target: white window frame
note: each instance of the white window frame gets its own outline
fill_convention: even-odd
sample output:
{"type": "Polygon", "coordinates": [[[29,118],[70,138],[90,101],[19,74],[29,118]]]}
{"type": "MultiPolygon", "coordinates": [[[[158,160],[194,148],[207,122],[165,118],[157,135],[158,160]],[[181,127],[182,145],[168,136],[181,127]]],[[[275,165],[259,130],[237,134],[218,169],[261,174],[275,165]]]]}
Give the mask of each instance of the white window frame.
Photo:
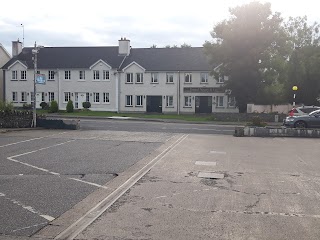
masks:
{"type": "Polygon", "coordinates": [[[27,102],[27,92],[21,92],[21,101],[19,101],[24,103],[27,102]]]}
{"type": "Polygon", "coordinates": [[[103,103],[110,103],[110,94],[107,92],[103,92],[103,103]]]}
{"type": "Polygon", "coordinates": [[[191,84],[192,82],[192,73],[185,73],[185,79],[184,83],[191,84]]]}
{"type": "Polygon", "coordinates": [[[133,82],[133,73],[126,73],[126,79],[125,83],[130,84],[134,83],[133,82]]]}
{"type": "Polygon", "coordinates": [[[103,80],[107,80],[106,81],[110,80],[110,72],[107,70],[103,70],[103,80]]]}
{"type": "Polygon", "coordinates": [[[67,103],[70,99],[71,101],[71,92],[64,92],[64,103],[67,103]]]}
{"type": "Polygon", "coordinates": [[[86,102],[90,102],[90,93],[88,92],[86,92],[86,102]]]}
{"type": "Polygon", "coordinates": [[[99,92],[94,92],[93,95],[93,103],[98,104],[96,103],[100,103],[100,96],[99,92]]]}
{"type": "Polygon", "coordinates": [[[70,70],[66,70],[64,75],[64,79],[67,80],[71,80],[71,71],[70,70]]]}
{"type": "Polygon", "coordinates": [[[18,80],[17,77],[18,77],[17,74],[17,70],[13,70],[11,73],[11,80],[18,80]]]}
{"type": "Polygon", "coordinates": [[[159,83],[158,78],[158,73],[151,73],[151,83],[159,83]]]}
{"type": "Polygon", "coordinates": [[[17,101],[18,103],[18,92],[12,92],[12,102],[16,103],[17,101]]]}
{"type": "Polygon", "coordinates": [[[173,96],[171,95],[167,95],[166,98],[166,107],[171,108],[173,108],[173,96]]]}
{"type": "Polygon", "coordinates": [[[55,100],[55,96],[54,92],[48,92],[48,102],[51,102],[55,100]]]}
{"type": "Polygon", "coordinates": [[[208,83],[209,74],[205,72],[202,72],[200,75],[200,83],[208,83]]]}
{"type": "Polygon", "coordinates": [[[53,70],[49,70],[48,73],[48,80],[54,80],[55,78],[55,72],[53,70]]]}
{"type": "Polygon", "coordinates": [[[184,99],[184,107],[190,108],[191,106],[192,108],[192,96],[185,96],[184,99]]]}
{"type": "Polygon", "coordinates": [[[125,101],[126,107],[132,107],[133,105],[132,101],[133,97],[132,95],[126,95],[125,97],[125,101]]]}
{"type": "Polygon", "coordinates": [[[93,80],[98,81],[100,80],[100,71],[98,70],[93,70],[93,80]]]}
{"type": "Polygon", "coordinates": [[[143,106],[143,95],[136,95],[136,105],[134,106],[141,107],[143,106]]]}
{"type": "Polygon", "coordinates": [[[84,81],[85,79],[85,71],[83,70],[79,70],[79,80],[84,81]]]}
{"type": "Polygon", "coordinates": [[[41,94],[41,101],[44,102],[45,102],[45,93],[43,91],[41,94]]]}
{"type": "Polygon", "coordinates": [[[143,83],[143,73],[136,73],[136,83],[141,84],[143,83]]]}
{"type": "Polygon", "coordinates": [[[225,83],[224,76],[220,75],[219,76],[217,82],[217,83],[221,84],[225,83]]]}
{"type": "Polygon", "coordinates": [[[31,102],[32,104],[34,100],[34,92],[30,92],[30,96],[31,102]]]}
{"type": "Polygon", "coordinates": [[[219,107],[224,107],[224,96],[216,96],[216,106],[219,107]]]}
{"type": "Polygon", "coordinates": [[[20,73],[20,79],[23,80],[27,80],[27,71],[25,70],[21,70],[20,73]]]}
{"type": "Polygon", "coordinates": [[[174,74],[172,73],[166,73],[166,83],[172,84],[173,82],[174,84],[174,74]]]}

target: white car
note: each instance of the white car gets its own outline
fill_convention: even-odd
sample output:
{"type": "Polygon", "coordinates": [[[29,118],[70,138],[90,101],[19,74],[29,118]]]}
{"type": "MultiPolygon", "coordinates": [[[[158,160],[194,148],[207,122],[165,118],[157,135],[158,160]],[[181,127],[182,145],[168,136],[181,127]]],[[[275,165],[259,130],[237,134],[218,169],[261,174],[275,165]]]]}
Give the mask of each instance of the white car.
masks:
{"type": "Polygon", "coordinates": [[[320,110],[320,107],[318,106],[300,106],[302,107],[297,107],[292,109],[289,113],[289,116],[300,116],[307,115],[312,112],[316,110],[320,110]]]}

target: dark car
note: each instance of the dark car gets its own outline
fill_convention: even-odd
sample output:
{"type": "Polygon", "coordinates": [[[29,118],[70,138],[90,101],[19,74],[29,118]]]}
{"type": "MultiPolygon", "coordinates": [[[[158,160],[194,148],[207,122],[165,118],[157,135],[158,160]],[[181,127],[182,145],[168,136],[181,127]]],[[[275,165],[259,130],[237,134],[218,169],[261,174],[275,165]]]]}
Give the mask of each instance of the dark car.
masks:
{"type": "Polygon", "coordinates": [[[320,128],[320,110],[316,110],[307,115],[299,116],[290,116],[285,119],[283,125],[288,127],[301,128],[320,128]]]}

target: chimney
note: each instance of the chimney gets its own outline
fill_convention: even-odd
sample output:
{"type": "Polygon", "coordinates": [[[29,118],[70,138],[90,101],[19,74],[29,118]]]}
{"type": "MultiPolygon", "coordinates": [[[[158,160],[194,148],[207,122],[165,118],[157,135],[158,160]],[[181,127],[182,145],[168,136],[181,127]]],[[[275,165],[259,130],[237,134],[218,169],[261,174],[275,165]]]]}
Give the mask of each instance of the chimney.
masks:
{"type": "Polygon", "coordinates": [[[128,56],[130,55],[130,40],[125,38],[121,38],[119,41],[119,55],[123,55],[128,56]]]}
{"type": "Polygon", "coordinates": [[[19,41],[19,39],[16,41],[12,41],[12,57],[14,57],[18,55],[22,52],[22,42],[19,41]]]}

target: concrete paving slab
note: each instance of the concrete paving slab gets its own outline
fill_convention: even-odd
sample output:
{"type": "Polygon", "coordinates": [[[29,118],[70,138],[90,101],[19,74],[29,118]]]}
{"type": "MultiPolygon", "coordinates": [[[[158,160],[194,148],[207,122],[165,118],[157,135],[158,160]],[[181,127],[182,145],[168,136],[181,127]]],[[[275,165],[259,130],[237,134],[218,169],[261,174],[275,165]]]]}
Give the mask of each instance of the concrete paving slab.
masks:
{"type": "Polygon", "coordinates": [[[196,165],[207,166],[216,166],[216,162],[201,161],[196,161],[195,163],[196,165]]]}

